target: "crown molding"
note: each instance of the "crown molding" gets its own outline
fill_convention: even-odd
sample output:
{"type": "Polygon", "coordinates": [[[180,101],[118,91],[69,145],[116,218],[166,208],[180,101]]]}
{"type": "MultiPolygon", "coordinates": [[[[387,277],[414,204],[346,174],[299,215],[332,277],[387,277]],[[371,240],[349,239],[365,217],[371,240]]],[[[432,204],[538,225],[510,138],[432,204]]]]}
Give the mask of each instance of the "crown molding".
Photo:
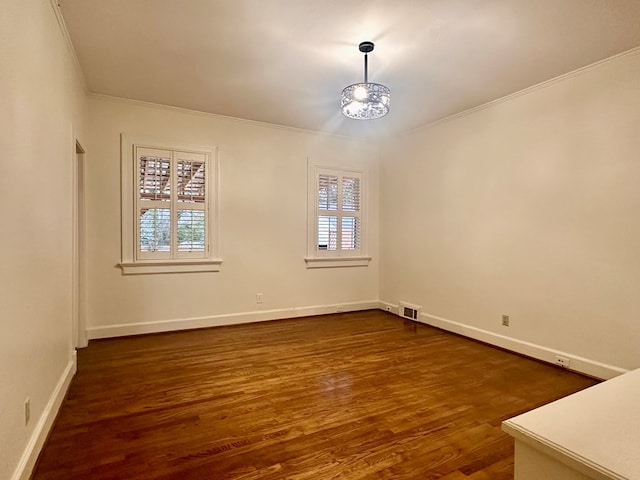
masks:
{"type": "Polygon", "coordinates": [[[326,136],[360,143],[370,141],[367,137],[363,137],[344,135],[333,133],[306,129],[284,125],[230,116],[209,112],[181,107],[156,103],[128,98],[98,93],[89,91],[87,94],[90,98],[94,98],[119,103],[123,103],[185,114],[215,118],[252,126],[281,130],[309,135],[322,136],[326,136]]]}
{"type": "Polygon", "coordinates": [[[531,93],[548,87],[552,85],[583,74],[624,58],[634,56],[640,54],[640,46],[628,50],[561,75],[499,98],[445,117],[433,121],[428,123],[408,130],[399,134],[401,136],[412,134],[424,129],[429,129],[454,120],[492,107],[531,93]]]}

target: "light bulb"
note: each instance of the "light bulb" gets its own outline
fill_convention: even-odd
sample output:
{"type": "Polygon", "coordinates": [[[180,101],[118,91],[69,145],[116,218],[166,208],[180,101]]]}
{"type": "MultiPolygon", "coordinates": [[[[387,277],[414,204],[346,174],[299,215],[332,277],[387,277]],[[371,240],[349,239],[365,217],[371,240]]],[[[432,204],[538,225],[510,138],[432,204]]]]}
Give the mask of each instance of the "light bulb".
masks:
{"type": "Polygon", "coordinates": [[[365,100],[368,98],[368,93],[367,89],[363,86],[359,86],[353,91],[354,98],[360,101],[365,100]]]}

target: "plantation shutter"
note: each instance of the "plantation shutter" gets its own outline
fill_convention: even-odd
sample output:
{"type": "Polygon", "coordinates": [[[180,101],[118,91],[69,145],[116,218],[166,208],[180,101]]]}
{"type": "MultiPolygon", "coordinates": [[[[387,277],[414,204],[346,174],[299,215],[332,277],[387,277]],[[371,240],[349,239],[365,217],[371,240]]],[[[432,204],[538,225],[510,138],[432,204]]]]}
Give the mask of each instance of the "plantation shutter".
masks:
{"type": "Polygon", "coordinates": [[[136,202],[137,218],[136,224],[137,240],[137,259],[206,258],[208,251],[208,225],[207,170],[208,166],[207,155],[202,153],[185,152],[141,147],[136,147],[136,163],[138,189],[136,202]]]}
{"type": "Polygon", "coordinates": [[[338,218],[337,214],[338,208],[338,196],[339,192],[338,187],[338,176],[326,174],[318,174],[318,198],[317,241],[318,249],[326,251],[337,251],[338,225],[338,218]]]}
{"type": "Polygon", "coordinates": [[[138,184],[137,220],[138,244],[138,257],[143,258],[170,258],[172,238],[171,200],[172,152],[167,150],[143,148],[137,148],[138,184]]]}
{"type": "Polygon", "coordinates": [[[177,240],[177,257],[202,257],[206,251],[207,242],[206,215],[207,211],[206,190],[206,156],[202,154],[182,152],[175,152],[176,162],[176,190],[177,240]]]}
{"type": "Polygon", "coordinates": [[[320,169],[317,174],[316,180],[317,192],[316,241],[316,252],[331,255],[352,255],[360,251],[361,245],[361,174],[354,172],[344,172],[337,170],[320,169]]]}
{"type": "Polygon", "coordinates": [[[361,226],[360,217],[360,177],[354,177],[346,176],[342,178],[342,214],[343,212],[341,227],[342,227],[341,244],[342,250],[360,250],[360,230],[361,226]]]}

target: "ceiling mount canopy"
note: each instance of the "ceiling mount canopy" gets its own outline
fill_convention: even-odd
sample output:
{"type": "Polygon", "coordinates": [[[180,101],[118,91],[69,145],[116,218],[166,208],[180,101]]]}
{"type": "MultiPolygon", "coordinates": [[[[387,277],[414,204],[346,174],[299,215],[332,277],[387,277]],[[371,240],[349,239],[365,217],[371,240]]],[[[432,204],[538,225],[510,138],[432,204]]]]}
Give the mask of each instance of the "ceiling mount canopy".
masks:
{"type": "Polygon", "coordinates": [[[374,48],[374,43],[370,41],[365,41],[360,43],[359,48],[360,52],[364,53],[364,82],[350,85],[343,89],[341,97],[341,106],[343,114],[349,118],[361,120],[369,120],[379,118],[384,116],[389,112],[390,96],[390,90],[386,86],[368,81],[368,53],[372,52],[374,48]]]}

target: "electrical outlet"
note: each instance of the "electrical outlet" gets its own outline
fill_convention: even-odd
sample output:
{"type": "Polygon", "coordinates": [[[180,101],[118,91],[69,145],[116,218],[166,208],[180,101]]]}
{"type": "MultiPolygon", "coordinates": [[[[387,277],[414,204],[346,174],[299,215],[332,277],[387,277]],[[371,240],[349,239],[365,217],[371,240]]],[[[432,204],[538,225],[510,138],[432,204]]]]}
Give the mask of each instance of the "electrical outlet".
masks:
{"type": "Polygon", "coordinates": [[[25,400],[24,405],[24,411],[25,425],[28,425],[30,418],[31,414],[30,399],[28,396],[25,400]]]}
{"type": "Polygon", "coordinates": [[[502,325],[508,327],[510,322],[510,317],[507,315],[502,315],[502,325]]]}
{"type": "Polygon", "coordinates": [[[560,356],[556,356],[556,365],[560,366],[564,368],[570,368],[570,359],[560,356]]]}
{"type": "Polygon", "coordinates": [[[263,293],[256,293],[256,303],[259,304],[263,303],[263,293]]]}

